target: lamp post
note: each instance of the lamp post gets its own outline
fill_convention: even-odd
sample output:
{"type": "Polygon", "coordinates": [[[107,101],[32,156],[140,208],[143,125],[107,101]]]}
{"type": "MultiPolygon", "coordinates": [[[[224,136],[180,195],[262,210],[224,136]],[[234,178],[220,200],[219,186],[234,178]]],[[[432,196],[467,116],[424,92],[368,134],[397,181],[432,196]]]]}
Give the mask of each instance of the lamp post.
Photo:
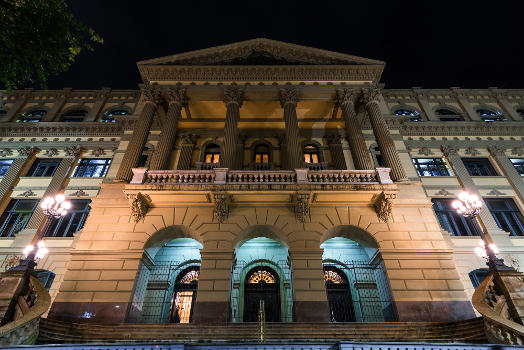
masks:
{"type": "Polygon", "coordinates": [[[71,207],[71,203],[67,201],[63,194],[58,194],[53,197],[47,197],[41,202],[40,206],[47,217],[46,223],[44,227],[40,232],[34,244],[28,245],[24,250],[24,258],[20,260],[19,265],[9,270],[12,271],[24,271],[33,272],[37,264],[36,259],[41,259],[47,254],[48,250],[45,246],[44,242],[42,239],[53,222],[55,220],[67,214],[67,212],[71,207]]]}
{"type": "Polygon", "coordinates": [[[498,248],[493,244],[488,241],[483,229],[477,220],[477,215],[479,214],[482,207],[482,203],[477,196],[466,192],[459,193],[458,199],[452,203],[453,208],[457,210],[457,212],[466,218],[470,218],[473,224],[473,228],[477,234],[481,237],[480,247],[476,247],[475,251],[478,255],[485,259],[488,267],[490,271],[494,271],[513,270],[513,268],[509,267],[504,264],[503,259],[497,258],[498,248]]]}

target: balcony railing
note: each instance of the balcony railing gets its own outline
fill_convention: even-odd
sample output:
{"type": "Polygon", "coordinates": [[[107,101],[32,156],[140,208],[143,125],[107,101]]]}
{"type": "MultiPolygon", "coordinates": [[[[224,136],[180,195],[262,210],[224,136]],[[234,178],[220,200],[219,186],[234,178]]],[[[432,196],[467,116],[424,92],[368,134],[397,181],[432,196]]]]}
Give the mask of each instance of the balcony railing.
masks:
{"type": "Polygon", "coordinates": [[[377,168],[373,170],[324,170],[316,171],[308,169],[256,171],[252,170],[230,170],[226,168],[216,168],[209,170],[149,170],[146,168],[134,168],[131,184],[392,184],[389,168],[377,168]]]}

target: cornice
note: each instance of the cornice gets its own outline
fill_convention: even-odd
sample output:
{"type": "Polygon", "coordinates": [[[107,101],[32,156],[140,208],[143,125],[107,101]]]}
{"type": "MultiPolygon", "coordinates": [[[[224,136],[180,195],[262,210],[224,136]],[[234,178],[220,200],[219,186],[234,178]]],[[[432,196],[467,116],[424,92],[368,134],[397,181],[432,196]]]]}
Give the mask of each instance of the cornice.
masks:
{"type": "Polygon", "coordinates": [[[0,137],[15,136],[45,136],[49,137],[54,136],[58,137],[65,136],[77,137],[82,136],[120,136],[123,131],[121,123],[101,123],[97,122],[89,123],[90,122],[74,123],[46,122],[41,122],[39,123],[0,123],[0,137]]]}

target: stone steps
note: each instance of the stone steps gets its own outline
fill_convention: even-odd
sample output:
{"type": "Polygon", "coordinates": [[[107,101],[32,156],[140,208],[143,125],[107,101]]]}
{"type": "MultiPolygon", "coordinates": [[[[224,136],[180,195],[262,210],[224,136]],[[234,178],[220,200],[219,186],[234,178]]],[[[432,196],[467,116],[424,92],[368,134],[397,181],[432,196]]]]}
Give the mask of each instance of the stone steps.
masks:
{"type": "MultiPolygon", "coordinates": [[[[458,342],[479,343],[487,341],[484,332],[484,326],[481,318],[455,322],[402,322],[380,323],[284,323],[266,324],[266,339],[274,341],[286,340],[303,341],[413,341],[436,342],[458,342]]],[[[153,341],[166,342],[170,341],[191,343],[200,342],[236,342],[256,340],[258,335],[258,328],[256,323],[244,324],[220,324],[206,325],[184,324],[109,324],[75,323],[61,321],[50,319],[42,319],[40,323],[39,343],[80,343],[146,341],[153,341]]]]}

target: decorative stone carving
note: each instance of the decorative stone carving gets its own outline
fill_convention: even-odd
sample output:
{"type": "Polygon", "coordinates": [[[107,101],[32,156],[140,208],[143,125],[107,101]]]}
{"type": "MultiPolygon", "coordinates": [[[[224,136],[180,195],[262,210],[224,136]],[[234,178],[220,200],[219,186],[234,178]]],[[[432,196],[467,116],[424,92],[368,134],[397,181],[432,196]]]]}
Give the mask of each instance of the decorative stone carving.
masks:
{"type": "Polygon", "coordinates": [[[88,192],[87,194],[84,190],[80,189],[75,192],[71,193],[72,197],[73,196],[79,197],[88,196],[88,192]]]}
{"type": "Polygon", "coordinates": [[[36,193],[34,192],[30,189],[20,194],[22,196],[28,198],[26,197],[36,196],[36,193]]]}
{"type": "Polygon", "coordinates": [[[489,193],[488,191],[487,195],[492,196],[497,196],[506,195],[506,194],[494,188],[495,189],[492,189],[489,193]]]}
{"type": "Polygon", "coordinates": [[[283,88],[279,90],[279,97],[281,104],[282,108],[283,107],[288,103],[297,104],[299,100],[299,92],[297,88],[295,87],[286,87],[288,88],[283,88]]]}
{"type": "Polygon", "coordinates": [[[380,94],[379,89],[372,87],[368,88],[366,88],[362,89],[361,96],[360,94],[359,101],[364,105],[374,101],[378,101],[378,97],[380,94]]]}
{"type": "Polygon", "coordinates": [[[104,149],[99,147],[93,150],[92,151],[92,155],[96,157],[98,157],[102,155],[105,155],[106,154],[104,149]]]}
{"type": "Polygon", "coordinates": [[[455,155],[457,154],[459,149],[453,146],[449,145],[442,145],[441,148],[442,151],[445,156],[447,157],[451,155],[455,155]]]}
{"type": "Polygon", "coordinates": [[[330,134],[326,135],[327,140],[329,145],[340,145],[342,140],[342,135],[331,133],[333,134],[330,134]]]}
{"type": "Polygon", "coordinates": [[[295,211],[296,219],[301,222],[304,223],[309,215],[310,211],[310,202],[309,204],[310,197],[310,193],[308,192],[299,192],[296,194],[295,205],[295,211]]]}
{"type": "Polygon", "coordinates": [[[12,150],[8,148],[3,148],[5,149],[0,150],[0,156],[3,157],[11,156],[13,153],[13,151],[12,150]]]}
{"type": "Polygon", "coordinates": [[[24,146],[26,147],[22,147],[17,150],[19,155],[19,156],[23,156],[28,157],[34,154],[36,150],[34,147],[24,146]]]}
{"type": "Polygon", "coordinates": [[[147,84],[144,88],[142,94],[143,92],[144,100],[147,102],[151,102],[156,104],[160,104],[164,102],[164,97],[163,99],[162,93],[159,87],[157,86],[153,86],[149,84],[147,84]]]}
{"type": "Polygon", "coordinates": [[[215,192],[213,193],[214,205],[214,218],[220,223],[222,223],[228,218],[230,209],[229,210],[229,205],[227,201],[227,194],[224,192],[215,192]]]}
{"type": "Polygon", "coordinates": [[[137,223],[142,220],[143,221],[145,217],[151,206],[151,202],[150,198],[147,194],[143,194],[140,192],[137,194],[128,196],[131,200],[131,210],[135,223],[137,223]]]}
{"type": "Polygon", "coordinates": [[[524,155],[524,149],[522,148],[514,147],[511,151],[512,156],[513,155],[522,156],[524,155]]]}
{"type": "Polygon", "coordinates": [[[336,93],[336,103],[340,106],[341,106],[346,103],[350,103],[354,104],[358,96],[358,91],[353,89],[338,89],[336,93]]]}
{"type": "Polygon", "coordinates": [[[376,212],[378,219],[386,223],[387,223],[392,214],[392,201],[395,197],[395,194],[386,194],[385,192],[381,192],[377,197],[374,204],[374,208],[376,212]]]}
{"type": "Polygon", "coordinates": [[[226,105],[230,103],[234,103],[238,104],[239,107],[241,107],[243,102],[244,96],[244,88],[241,87],[237,85],[233,85],[229,86],[224,89],[224,93],[223,100],[226,105]]]}
{"type": "Polygon", "coordinates": [[[441,189],[437,192],[436,191],[434,195],[441,196],[450,196],[454,194],[452,193],[447,190],[443,188],[441,189]]]}
{"type": "Polygon", "coordinates": [[[73,157],[77,157],[81,154],[82,150],[83,149],[79,146],[72,146],[64,148],[66,156],[73,157]]]}
{"type": "Polygon", "coordinates": [[[48,157],[53,157],[58,155],[59,153],[58,149],[54,148],[50,148],[50,149],[45,150],[44,155],[48,157]]]}
{"type": "Polygon", "coordinates": [[[465,154],[472,155],[470,156],[475,156],[481,153],[478,150],[473,147],[467,147],[465,150],[465,154]]]}
{"type": "Polygon", "coordinates": [[[423,155],[427,156],[435,154],[431,151],[431,149],[427,147],[423,147],[419,149],[418,153],[419,155],[423,155]]]}
{"type": "Polygon", "coordinates": [[[506,148],[499,145],[493,145],[488,147],[488,150],[491,156],[495,157],[500,156],[505,156],[505,152],[506,148]]]}
{"type": "Polygon", "coordinates": [[[176,88],[170,87],[166,89],[165,93],[167,97],[168,102],[171,103],[176,103],[180,106],[182,107],[187,105],[188,99],[185,88],[176,88]]]}

